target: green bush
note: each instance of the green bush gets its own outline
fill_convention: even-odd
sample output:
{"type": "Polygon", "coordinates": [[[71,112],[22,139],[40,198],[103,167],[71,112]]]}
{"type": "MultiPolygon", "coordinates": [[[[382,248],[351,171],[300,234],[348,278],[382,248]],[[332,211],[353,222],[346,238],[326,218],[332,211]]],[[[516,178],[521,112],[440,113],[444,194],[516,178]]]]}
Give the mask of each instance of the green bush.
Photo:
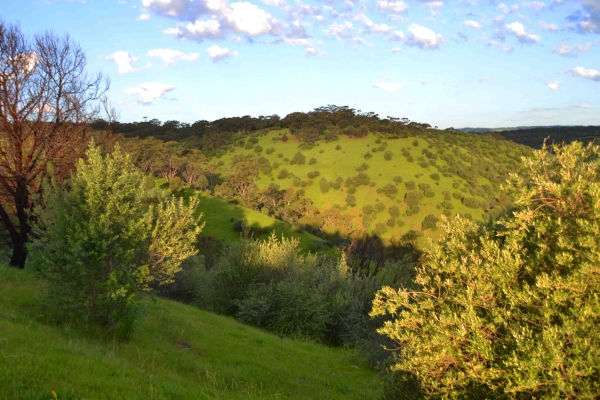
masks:
{"type": "Polygon", "coordinates": [[[416,186],[415,182],[411,180],[405,183],[406,190],[410,191],[415,190],[416,186]]]}
{"type": "Polygon", "coordinates": [[[147,189],[144,184],[144,178],[125,154],[117,147],[114,152],[103,157],[99,148],[91,147],[86,151],[86,159],[77,161],[76,173],[71,176],[64,187],[52,181],[44,189],[45,207],[35,209],[36,229],[42,236],[30,250],[30,264],[42,273],[48,285],[48,304],[58,311],[58,317],[85,323],[94,322],[112,329],[120,336],[127,339],[133,334],[139,314],[137,294],[154,282],[167,284],[179,270],[183,260],[196,254],[193,244],[201,229],[194,214],[198,204],[197,198],[192,197],[187,205],[180,199],[167,198],[166,193],[147,189]]]}
{"type": "Polygon", "coordinates": [[[320,182],[319,180],[319,185],[321,192],[321,193],[325,194],[328,193],[330,187],[329,184],[325,178],[321,178],[320,182]]]}
{"type": "Polygon", "coordinates": [[[315,157],[311,157],[309,160],[308,164],[311,165],[313,165],[317,163],[317,159],[315,157]]]}
{"type": "Polygon", "coordinates": [[[313,179],[319,176],[320,175],[320,171],[312,171],[307,174],[307,176],[309,179],[313,179]]]}
{"type": "Polygon", "coordinates": [[[386,151],[384,154],[384,159],[389,161],[390,160],[392,159],[393,155],[394,154],[390,151],[386,151]]]}
{"type": "Polygon", "coordinates": [[[396,220],[393,218],[391,218],[387,220],[386,223],[388,227],[393,228],[396,226],[396,220]]]}
{"type": "Polygon", "coordinates": [[[424,196],[430,198],[435,196],[435,192],[433,190],[429,189],[428,189],[424,192],[424,196]]]}
{"type": "Polygon", "coordinates": [[[382,192],[388,197],[393,199],[398,192],[398,188],[395,185],[391,184],[387,184],[381,188],[382,192]]]}
{"type": "Polygon", "coordinates": [[[465,197],[462,199],[462,203],[466,206],[470,208],[479,208],[481,207],[481,203],[478,199],[471,197],[465,197]]]}
{"type": "Polygon", "coordinates": [[[336,144],[335,150],[341,150],[341,146],[338,144],[337,146],[336,144]]]}
{"type": "Polygon", "coordinates": [[[415,139],[412,143],[412,145],[416,147],[419,146],[419,143],[417,139],[415,139]]]}
{"type": "MultiPolygon", "coordinates": [[[[568,146],[536,151],[533,157],[525,160],[527,174],[512,176],[509,189],[516,197],[516,208],[492,224],[481,225],[464,219],[457,219],[444,226],[447,232],[438,243],[427,249],[418,273],[419,290],[385,288],[378,293],[373,305],[372,317],[389,315],[394,320],[379,329],[380,333],[394,339],[399,350],[392,369],[415,379],[422,395],[427,398],[597,398],[600,378],[600,336],[597,332],[600,325],[600,175],[600,147],[574,142],[568,146]]],[[[397,381],[392,386],[401,390],[405,383],[397,381]]]]}
{"type": "Polygon", "coordinates": [[[375,208],[377,212],[381,212],[385,210],[385,204],[382,202],[378,202],[375,206],[375,208]]]}
{"type": "Polygon", "coordinates": [[[437,230],[437,224],[439,220],[435,215],[431,214],[428,214],[424,219],[422,223],[422,229],[425,230],[430,230],[434,231],[437,230]]]}
{"type": "Polygon", "coordinates": [[[279,171],[277,178],[280,179],[285,179],[289,177],[289,175],[290,175],[288,170],[284,168],[279,171]]]}
{"type": "Polygon", "coordinates": [[[396,206],[390,206],[388,211],[393,218],[397,218],[400,214],[400,211],[398,207],[396,206]]]}
{"type": "Polygon", "coordinates": [[[254,152],[258,154],[262,152],[263,151],[263,147],[259,145],[255,145],[254,148],[254,152]]]}
{"type": "Polygon", "coordinates": [[[365,163],[361,164],[361,166],[354,168],[357,170],[355,171],[363,172],[361,171],[366,171],[369,167],[369,165],[365,163]]]}
{"type": "Polygon", "coordinates": [[[363,157],[368,160],[369,159],[373,157],[372,153],[368,152],[366,153],[365,153],[363,157]]]}
{"type": "Polygon", "coordinates": [[[373,213],[374,211],[374,207],[372,205],[368,205],[363,206],[362,210],[364,215],[369,215],[373,213]]]}
{"type": "Polygon", "coordinates": [[[348,206],[353,207],[354,207],[357,205],[356,198],[354,195],[350,194],[348,194],[345,200],[348,206]]]}
{"type": "Polygon", "coordinates": [[[398,184],[402,183],[403,179],[401,176],[395,176],[393,179],[396,184],[398,184]]]}
{"type": "Polygon", "coordinates": [[[410,191],[405,194],[404,202],[410,207],[419,203],[423,196],[421,192],[419,191],[410,191]]]}
{"type": "Polygon", "coordinates": [[[434,181],[439,181],[440,179],[440,175],[438,173],[434,173],[430,175],[431,179],[436,180],[434,181]]]}

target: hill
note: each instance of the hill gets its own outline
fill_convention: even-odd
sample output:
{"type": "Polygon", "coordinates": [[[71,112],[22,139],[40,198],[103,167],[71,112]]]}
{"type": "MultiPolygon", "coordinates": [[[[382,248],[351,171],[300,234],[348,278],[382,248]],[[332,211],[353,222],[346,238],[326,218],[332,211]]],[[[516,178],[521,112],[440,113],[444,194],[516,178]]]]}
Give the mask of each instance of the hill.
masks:
{"type": "Polygon", "coordinates": [[[363,366],[353,351],[330,348],[313,343],[280,338],[264,331],[240,324],[229,318],[218,316],[192,307],[158,298],[155,302],[147,301],[147,315],[142,321],[141,332],[128,343],[115,342],[90,332],[84,333],[68,325],[56,326],[47,321],[41,302],[42,284],[30,273],[0,265],[0,399],[49,399],[54,390],[58,399],[92,398],[97,399],[220,399],[276,398],[315,399],[374,399],[380,396],[380,383],[375,372],[363,366]]]}
{"type": "MultiPolygon", "coordinates": [[[[212,158],[209,164],[223,176],[231,176],[241,159],[255,158],[260,165],[260,173],[255,182],[258,190],[285,191],[291,189],[303,198],[309,199],[318,211],[318,215],[302,215],[295,219],[292,212],[284,212],[281,207],[270,207],[268,202],[241,196],[242,203],[316,233],[323,232],[329,235],[346,234],[355,230],[372,230],[386,238],[399,238],[411,229],[424,231],[426,235],[435,236],[435,223],[429,225],[425,218],[435,219],[442,215],[467,214],[480,221],[497,206],[504,205],[498,186],[508,177],[508,173],[519,171],[521,156],[529,153],[527,148],[489,136],[433,131],[423,135],[400,138],[390,138],[380,134],[370,134],[362,138],[351,138],[343,136],[331,141],[320,140],[309,144],[302,143],[286,129],[254,132],[245,140],[229,146],[226,153],[212,158]]],[[[224,197],[236,197],[217,186],[214,194],[224,197]]]]}

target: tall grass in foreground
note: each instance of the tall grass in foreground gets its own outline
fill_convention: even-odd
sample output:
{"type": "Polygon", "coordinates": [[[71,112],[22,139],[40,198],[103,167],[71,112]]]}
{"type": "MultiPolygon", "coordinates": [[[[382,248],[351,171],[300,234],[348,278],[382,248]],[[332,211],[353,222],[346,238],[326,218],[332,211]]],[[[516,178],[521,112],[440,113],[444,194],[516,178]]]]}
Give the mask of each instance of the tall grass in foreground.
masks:
{"type": "Polygon", "coordinates": [[[288,399],[374,399],[380,396],[380,383],[376,373],[361,364],[355,352],[325,347],[313,343],[280,338],[274,335],[192,307],[161,299],[145,300],[146,314],[139,333],[129,342],[120,342],[66,325],[56,326],[48,323],[42,302],[43,285],[31,272],[15,270],[0,264],[0,377],[0,399],[50,399],[54,390],[58,399],[246,399],[263,398],[288,399]]]}

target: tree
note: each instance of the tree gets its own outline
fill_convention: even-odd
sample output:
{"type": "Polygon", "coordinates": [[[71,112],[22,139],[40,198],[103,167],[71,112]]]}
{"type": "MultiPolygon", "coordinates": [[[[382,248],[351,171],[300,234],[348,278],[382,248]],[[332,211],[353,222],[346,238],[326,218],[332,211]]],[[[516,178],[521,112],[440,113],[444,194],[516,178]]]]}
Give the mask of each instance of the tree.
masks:
{"type": "Polygon", "coordinates": [[[416,383],[426,398],[597,398],[600,378],[600,296],[600,146],[575,144],[538,151],[524,163],[529,173],[522,175],[513,174],[508,189],[515,197],[515,208],[493,223],[482,225],[461,218],[445,224],[446,236],[427,250],[417,271],[418,290],[384,288],[376,295],[371,316],[389,314],[393,318],[378,331],[397,342],[399,350],[392,368],[407,385],[416,383]]]}
{"type": "Polygon", "coordinates": [[[83,147],[82,143],[89,129],[88,123],[97,118],[103,109],[102,97],[110,83],[100,74],[91,76],[86,73],[86,57],[80,47],[67,36],[60,37],[51,32],[35,35],[33,40],[25,36],[18,25],[7,25],[0,21],[0,220],[9,233],[14,248],[9,264],[23,269],[27,254],[26,245],[30,240],[31,222],[30,213],[34,204],[33,196],[40,193],[42,181],[50,169],[60,178],[65,178],[73,166],[83,147]]]}
{"type": "Polygon", "coordinates": [[[171,198],[164,192],[146,188],[143,176],[119,148],[104,158],[97,147],[90,147],[86,154],[87,159],[80,159],[77,164],[77,171],[64,186],[56,182],[44,185],[45,205],[35,207],[36,229],[43,237],[31,248],[31,264],[46,278],[49,288],[49,304],[55,307],[62,316],[84,322],[94,322],[117,329],[125,338],[130,335],[136,319],[136,295],[149,287],[152,282],[167,283],[180,268],[182,261],[197,254],[193,244],[202,228],[198,223],[200,217],[194,216],[199,201],[193,197],[186,206],[182,199],[171,198]]]}

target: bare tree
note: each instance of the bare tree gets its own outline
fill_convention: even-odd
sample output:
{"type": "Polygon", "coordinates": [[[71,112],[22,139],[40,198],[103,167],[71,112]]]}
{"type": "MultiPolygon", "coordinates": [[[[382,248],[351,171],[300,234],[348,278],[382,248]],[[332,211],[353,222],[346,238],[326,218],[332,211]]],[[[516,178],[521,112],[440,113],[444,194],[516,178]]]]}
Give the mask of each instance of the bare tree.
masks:
{"type": "Polygon", "coordinates": [[[80,46],[67,35],[60,37],[50,31],[30,38],[23,34],[19,25],[8,25],[0,20],[0,220],[8,232],[13,245],[13,251],[10,262],[11,266],[24,267],[27,253],[26,245],[31,231],[30,211],[33,205],[35,196],[41,193],[41,182],[50,170],[59,177],[66,177],[80,154],[82,143],[89,134],[89,123],[98,117],[103,109],[103,96],[109,86],[109,81],[101,75],[88,75],[86,68],[86,57],[80,46]]]}

